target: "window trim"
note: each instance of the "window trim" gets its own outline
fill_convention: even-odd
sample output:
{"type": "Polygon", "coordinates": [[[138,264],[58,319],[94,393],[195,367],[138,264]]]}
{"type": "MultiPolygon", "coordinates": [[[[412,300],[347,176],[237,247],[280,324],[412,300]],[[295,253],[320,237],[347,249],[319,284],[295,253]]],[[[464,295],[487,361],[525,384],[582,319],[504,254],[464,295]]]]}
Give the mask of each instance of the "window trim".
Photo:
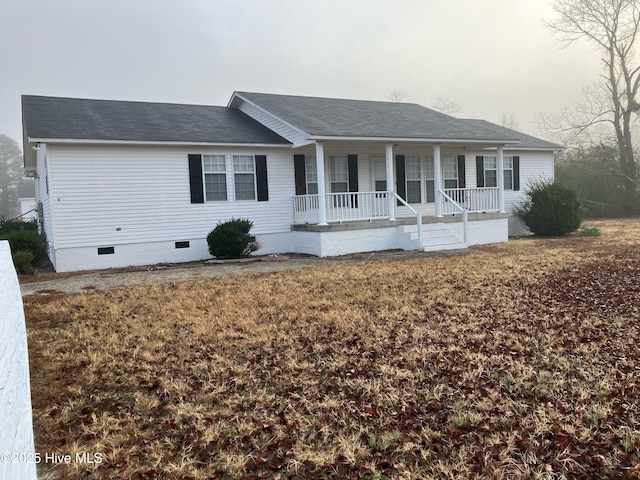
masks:
{"type": "MultiPolygon", "coordinates": [[[[484,155],[483,158],[483,170],[484,186],[488,188],[498,188],[498,171],[497,156],[489,155],[484,155]],[[495,171],[496,173],[495,177],[496,181],[494,186],[490,186],[488,185],[486,173],[488,171],[495,171]],[[495,168],[487,168],[487,158],[495,159],[495,168]]],[[[514,180],[514,155],[503,155],[503,175],[509,174],[511,179],[511,187],[507,189],[506,182],[504,182],[504,191],[515,191],[513,187],[515,183],[514,180]],[[504,166],[508,157],[511,161],[511,169],[504,168],[504,166]]]]}
{"type": "Polygon", "coordinates": [[[229,201],[229,191],[228,176],[227,159],[225,154],[215,153],[203,153],[201,156],[203,189],[205,203],[225,202],[229,201]],[[208,193],[207,188],[207,184],[206,179],[207,175],[224,175],[225,195],[225,199],[213,199],[211,200],[207,199],[208,193]],[[205,165],[205,157],[222,157],[224,161],[224,172],[206,172],[205,165]]]}
{"type": "Polygon", "coordinates": [[[255,155],[239,154],[232,154],[231,157],[231,164],[230,162],[233,190],[233,201],[242,202],[256,202],[258,201],[257,197],[258,193],[257,188],[257,179],[256,164],[255,155]],[[240,174],[243,175],[247,175],[249,174],[253,176],[253,199],[237,199],[236,176],[240,174]],[[236,157],[251,157],[253,164],[253,172],[235,172],[235,164],[234,162],[236,157]]]}
{"type": "Polygon", "coordinates": [[[410,204],[423,204],[422,189],[422,171],[423,157],[420,155],[405,155],[405,190],[406,202],[410,204]],[[413,183],[418,182],[418,189],[419,201],[411,201],[409,198],[409,184],[411,182],[413,183]],[[409,178],[409,170],[408,165],[411,160],[415,161],[417,158],[418,164],[418,178],[409,178]]]}
{"type": "Polygon", "coordinates": [[[305,155],[305,188],[308,195],[318,195],[318,186],[317,167],[316,156],[309,156],[305,155]],[[316,178],[315,182],[309,181],[310,168],[311,169],[315,170],[310,173],[314,173],[316,178]],[[309,186],[314,185],[316,186],[315,193],[311,193],[309,186]]]}
{"type": "Polygon", "coordinates": [[[442,157],[441,167],[442,169],[442,185],[444,189],[455,189],[459,188],[458,162],[458,159],[456,155],[448,155],[442,157]],[[446,177],[446,164],[449,159],[454,167],[455,177],[446,177]],[[455,181],[455,187],[448,187],[446,183],[448,181],[455,181]]]}
{"type": "Polygon", "coordinates": [[[329,157],[329,193],[349,193],[349,158],[346,154],[344,155],[334,155],[329,157]],[[343,159],[346,170],[346,178],[344,181],[334,182],[332,177],[336,169],[332,166],[332,161],[338,158],[343,159]],[[333,186],[335,184],[342,184],[345,183],[345,190],[338,192],[334,191],[333,186]]]}

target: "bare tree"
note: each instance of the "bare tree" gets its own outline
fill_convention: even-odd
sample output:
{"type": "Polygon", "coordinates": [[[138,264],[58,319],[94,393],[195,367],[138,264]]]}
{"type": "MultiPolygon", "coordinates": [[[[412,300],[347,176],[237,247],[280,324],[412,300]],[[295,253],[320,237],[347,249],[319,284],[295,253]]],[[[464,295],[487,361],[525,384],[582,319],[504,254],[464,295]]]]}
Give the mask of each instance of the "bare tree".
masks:
{"type": "Polygon", "coordinates": [[[514,130],[518,130],[518,123],[516,118],[514,114],[507,115],[507,113],[503,113],[501,120],[501,125],[503,126],[514,130]]]}
{"type": "Polygon", "coordinates": [[[405,101],[407,97],[407,93],[405,91],[396,89],[391,92],[385,97],[387,101],[394,102],[403,102],[405,101]]]}
{"type": "Polygon", "coordinates": [[[610,124],[613,128],[619,157],[620,172],[628,201],[634,203],[638,185],[637,171],[632,142],[632,124],[634,113],[639,109],[636,98],[640,84],[640,68],[635,57],[635,44],[640,24],[640,0],[555,0],[553,6],[559,17],[546,24],[566,46],[583,39],[588,39],[600,52],[604,67],[601,89],[596,89],[587,96],[583,107],[573,119],[574,123],[572,127],[578,132],[584,133],[592,126],[604,123],[610,124]]]}
{"type": "Polygon", "coordinates": [[[450,115],[454,115],[459,114],[462,110],[461,106],[456,102],[448,98],[440,96],[431,104],[431,108],[445,114],[450,115]]]}

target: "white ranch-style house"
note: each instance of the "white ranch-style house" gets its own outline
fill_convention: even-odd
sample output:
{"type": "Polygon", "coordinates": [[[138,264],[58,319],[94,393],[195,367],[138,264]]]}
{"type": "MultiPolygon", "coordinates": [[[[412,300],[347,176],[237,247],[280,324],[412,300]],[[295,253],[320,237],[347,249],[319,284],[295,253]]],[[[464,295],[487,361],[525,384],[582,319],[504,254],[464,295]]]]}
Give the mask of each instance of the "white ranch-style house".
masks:
{"type": "Polygon", "coordinates": [[[206,235],[218,222],[240,217],[252,220],[260,254],[296,252],[324,256],[390,249],[442,250],[507,241],[509,232],[522,227],[509,215],[513,205],[522,199],[522,190],[530,179],[554,178],[554,153],[564,147],[481,120],[459,119],[413,104],[236,92],[225,107],[29,96],[22,96],[25,162],[26,173],[36,178],[37,215],[48,242],[49,255],[57,272],[208,259],[206,235]]]}

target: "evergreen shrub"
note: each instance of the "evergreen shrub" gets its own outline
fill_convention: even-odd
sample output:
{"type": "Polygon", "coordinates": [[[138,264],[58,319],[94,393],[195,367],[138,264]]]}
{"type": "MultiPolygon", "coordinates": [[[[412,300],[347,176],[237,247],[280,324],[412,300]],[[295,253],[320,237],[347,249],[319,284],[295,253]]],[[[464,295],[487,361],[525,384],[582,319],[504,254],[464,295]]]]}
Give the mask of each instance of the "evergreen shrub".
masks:
{"type": "Polygon", "coordinates": [[[210,254],[221,259],[229,259],[246,257],[253,251],[257,250],[257,244],[252,241],[252,237],[249,233],[253,225],[251,221],[247,219],[233,219],[223,222],[219,222],[215,228],[208,234],[207,241],[210,254]]]}
{"type": "Polygon", "coordinates": [[[529,184],[525,192],[525,200],[514,209],[515,216],[521,219],[534,235],[545,236],[561,236],[576,231],[580,226],[582,219],[582,209],[575,189],[557,181],[553,182],[548,180],[535,180],[529,184]]]}

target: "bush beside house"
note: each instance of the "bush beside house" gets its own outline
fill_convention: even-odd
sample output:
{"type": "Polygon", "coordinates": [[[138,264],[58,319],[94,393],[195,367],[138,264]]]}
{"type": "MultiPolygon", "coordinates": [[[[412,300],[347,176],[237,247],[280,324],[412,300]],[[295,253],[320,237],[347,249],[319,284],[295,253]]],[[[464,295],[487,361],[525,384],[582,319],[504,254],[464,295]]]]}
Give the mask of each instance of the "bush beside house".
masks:
{"type": "Polygon", "coordinates": [[[13,262],[16,269],[20,274],[31,274],[35,273],[36,269],[47,257],[47,251],[45,242],[43,238],[38,232],[38,228],[36,222],[27,222],[12,220],[0,220],[0,240],[7,240],[11,248],[13,262]]]}
{"type": "Polygon", "coordinates": [[[215,228],[208,234],[207,239],[209,253],[217,258],[224,259],[230,259],[246,257],[252,252],[257,250],[257,245],[249,233],[253,225],[251,221],[247,219],[237,219],[233,218],[225,222],[219,222],[215,228]]]}
{"type": "Polygon", "coordinates": [[[575,231],[579,228],[582,220],[582,209],[575,189],[557,181],[539,180],[530,182],[525,192],[525,200],[513,209],[516,217],[520,218],[534,235],[545,236],[565,235],[575,231]]]}

